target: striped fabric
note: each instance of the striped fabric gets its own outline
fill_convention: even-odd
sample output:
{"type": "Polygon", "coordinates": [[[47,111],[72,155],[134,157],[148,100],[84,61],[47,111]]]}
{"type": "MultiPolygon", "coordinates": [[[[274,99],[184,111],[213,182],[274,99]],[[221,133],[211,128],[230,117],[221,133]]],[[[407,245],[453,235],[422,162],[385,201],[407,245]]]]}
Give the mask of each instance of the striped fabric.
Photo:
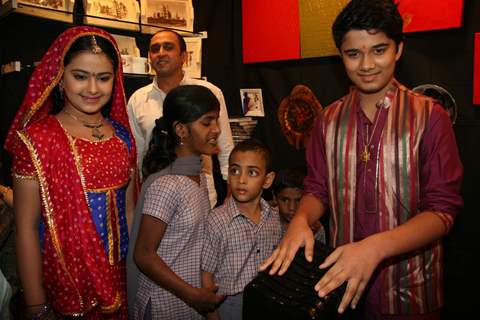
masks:
{"type": "MultiPolygon", "coordinates": [[[[432,99],[414,94],[398,83],[394,82],[395,92],[383,131],[377,163],[377,177],[379,209],[379,231],[386,231],[404,223],[418,213],[419,193],[419,149],[423,134],[433,106],[432,99]]],[[[356,192],[357,139],[356,106],[357,93],[354,89],[350,94],[324,111],[324,136],[329,176],[328,186],[331,209],[334,213],[331,217],[331,237],[334,247],[354,241],[355,196],[356,192]]],[[[382,272],[382,312],[386,314],[405,314],[430,312],[439,308],[443,303],[439,288],[442,276],[441,271],[442,250],[439,241],[428,247],[405,256],[401,256],[386,262],[382,272]]]]}

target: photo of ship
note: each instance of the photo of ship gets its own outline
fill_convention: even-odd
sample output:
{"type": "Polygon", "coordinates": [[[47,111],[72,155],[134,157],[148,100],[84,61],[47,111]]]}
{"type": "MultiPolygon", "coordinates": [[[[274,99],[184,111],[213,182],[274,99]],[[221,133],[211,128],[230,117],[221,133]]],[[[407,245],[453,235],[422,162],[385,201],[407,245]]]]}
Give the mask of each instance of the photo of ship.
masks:
{"type": "Polygon", "coordinates": [[[193,8],[191,0],[142,0],[141,5],[145,10],[142,9],[142,23],[150,26],[171,28],[189,31],[193,31],[193,8]]]}
{"type": "Polygon", "coordinates": [[[178,13],[173,13],[166,5],[162,5],[162,6],[160,10],[152,13],[153,15],[147,17],[147,22],[150,24],[166,24],[172,26],[182,27],[186,27],[187,23],[186,19],[182,17],[179,16],[178,13]]]}

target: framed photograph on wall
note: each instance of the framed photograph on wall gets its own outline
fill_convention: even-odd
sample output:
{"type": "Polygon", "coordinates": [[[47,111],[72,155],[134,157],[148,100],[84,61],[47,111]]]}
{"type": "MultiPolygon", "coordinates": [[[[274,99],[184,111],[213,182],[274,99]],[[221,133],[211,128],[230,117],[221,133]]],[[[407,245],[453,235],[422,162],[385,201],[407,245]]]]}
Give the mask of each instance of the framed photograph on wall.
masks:
{"type": "Polygon", "coordinates": [[[142,32],[149,33],[154,33],[162,28],[170,28],[172,29],[193,32],[194,10],[191,0],[141,0],[141,16],[142,32]]]}
{"type": "Polygon", "coordinates": [[[139,21],[140,10],[138,1],[134,0],[83,0],[84,7],[86,16],[84,20],[86,24],[115,28],[138,31],[140,30],[139,21]]]}
{"type": "Polygon", "coordinates": [[[36,0],[16,0],[11,3],[17,8],[16,11],[20,13],[44,18],[54,20],[70,23],[73,21],[74,0],[42,0],[44,1],[36,0]]]}
{"type": "Polygon", "coordinates": [[[186,49],[187,55],[186,60],[184,66],[183,64],[183,69],[188,76],[192,78],[201,78],[202,50],[202,38],[198,37],[183,37],[186,43],[187,51],[186,49]]]}
{"type": "Polygon", "coordinates": [[[257,88],[250,88],[248,89],[240,89],[240,96],[242,108],[242,112],[244,116],[251,116],[264,117],[264,109],[263,102],[262,93],[261,89],[257,88]]]}

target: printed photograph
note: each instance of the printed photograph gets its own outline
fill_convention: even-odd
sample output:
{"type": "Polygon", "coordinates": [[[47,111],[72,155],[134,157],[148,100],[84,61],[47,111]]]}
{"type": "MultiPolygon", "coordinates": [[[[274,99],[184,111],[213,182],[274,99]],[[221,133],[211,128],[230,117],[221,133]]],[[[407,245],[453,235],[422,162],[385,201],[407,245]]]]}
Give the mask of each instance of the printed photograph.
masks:
{"type": "Polygon", "coordinates": [[[20,0],[19,3],[27,4],[30,5],[34,5],[40,7],[48,8],[58,10],[73,12],[73,2],[75,1],[65,0],[20,0]]]}
{"type": "Polygon", "coordinates": [[[189,31],[193,31],[193,7],[191,1],[183,1],[179,0],[175,1],[151,0],[142,0],[142,6],[145,10],[142,9],[142,23],[157,26],[177,29],[189,31]]]}
{"type": "Polygon", "coordinates": [[[261,89],[257,88],[253,88],[249,89],[240,89],[240,95],[243,115],[247,116],[251,116],[264,117],[264,109],[263,104],[262,93],[261,89]]]}

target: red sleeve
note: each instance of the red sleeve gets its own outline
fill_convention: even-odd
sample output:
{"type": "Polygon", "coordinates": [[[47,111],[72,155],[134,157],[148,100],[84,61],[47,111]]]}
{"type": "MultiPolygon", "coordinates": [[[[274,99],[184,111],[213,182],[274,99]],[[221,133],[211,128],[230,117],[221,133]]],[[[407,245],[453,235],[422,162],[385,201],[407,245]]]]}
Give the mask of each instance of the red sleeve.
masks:
{"type": "Polygon", "coordinates": [[[320,200],[325,207],[329,207],[328,192],[328,176],[325,145],[323,133],[322,115],[320,115],[317,120],[306,148],[307,175],[304,181],[304,189],[305,193],[311,194],[320,199],[320,200]]]}
{"type": "Polygon", "coordinates": [[[457,215],[459,208],[464,204],[460,195],[460,190],[463,174],[463,167],[460,159],[452,126],[447,114],[439,104],[435,105],[428,123],[420,148],[420,162],[421,166],[420,179],[420,209],[423,211],[431,211],[440,213],[444,215],[442,220],[446,222],[446,227],[450,228],[454,218],[457,215]]]}
{"type": "Polygon", "coordinates": [[[14,144],[13,153],[13,162],[12,171],[14,176],[21,178],[36,179],[35,167],[34,166],[31,158],[30,153],[27,147],[17,134],[14,144]]]}

